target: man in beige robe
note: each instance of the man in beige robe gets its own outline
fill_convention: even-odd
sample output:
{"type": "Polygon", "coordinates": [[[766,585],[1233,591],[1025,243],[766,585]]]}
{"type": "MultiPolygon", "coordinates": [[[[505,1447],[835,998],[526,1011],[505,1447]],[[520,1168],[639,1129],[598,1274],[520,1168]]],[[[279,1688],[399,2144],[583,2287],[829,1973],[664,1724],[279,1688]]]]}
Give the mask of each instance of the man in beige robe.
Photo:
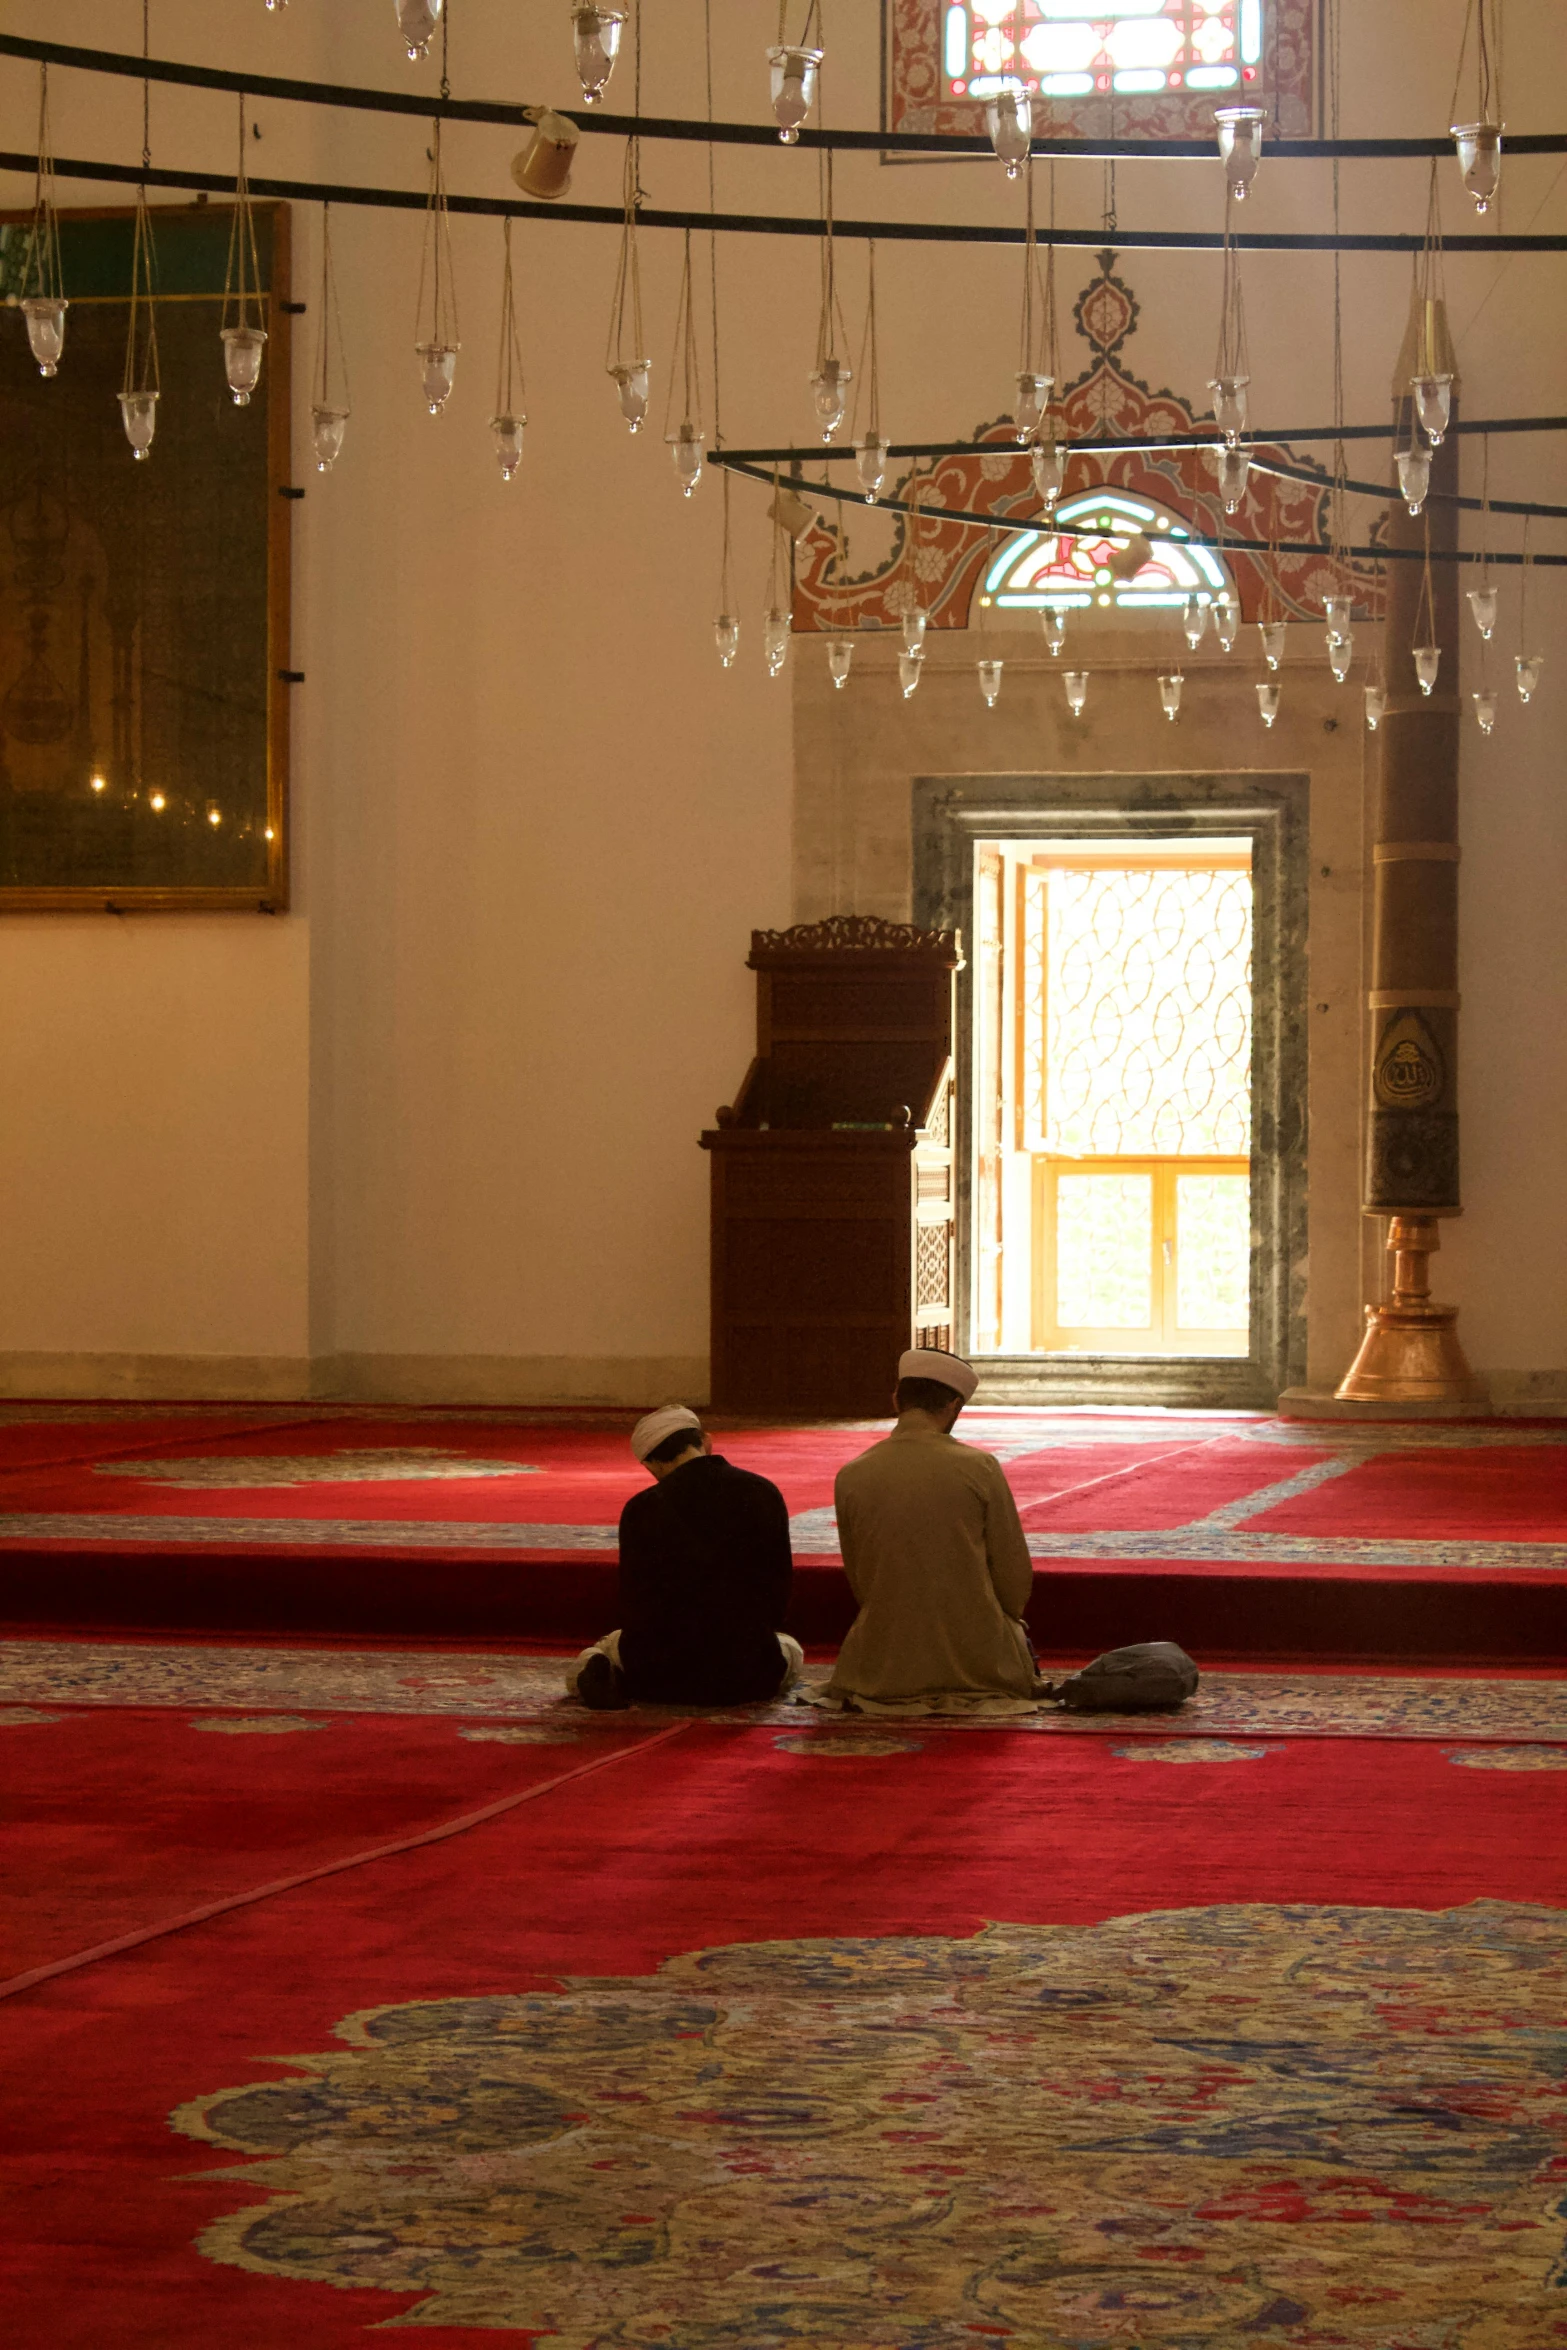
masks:
{"type": "Polygon", "coordinates": [[[843,1703],[902,1710],[969,1710],[995,1703],[1020,1708],[1036,1696],[1036,1672],[1023,1616],[1032,1588],[1032,1564],[1014,1500],[997,1459],[958,1442],[950,1431],[977,1384],[977,1373],[960,1357],[918,1348],[900,1358],[894,1431],[838,1473],[835,1500],[843,1562],[860,1611],[842,1647],[826,1695],[843,1703]]]}

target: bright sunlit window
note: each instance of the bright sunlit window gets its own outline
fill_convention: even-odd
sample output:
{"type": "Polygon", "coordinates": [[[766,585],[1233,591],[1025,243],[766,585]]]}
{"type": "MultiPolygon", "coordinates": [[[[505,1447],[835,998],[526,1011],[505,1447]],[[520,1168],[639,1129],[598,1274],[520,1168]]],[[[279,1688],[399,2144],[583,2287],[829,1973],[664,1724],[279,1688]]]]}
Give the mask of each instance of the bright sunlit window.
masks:
{"type": "Polygon", "coordinates": [[[943,7],[943,95],[947,100],[984,99],[1005,82],[1019,82],[1048,99],[1239,92],[1256,81],[1264,44],[1264,0],[1114,0],[1114,5],[1086,6],[1082,0],[959,0],[943,7]]]}

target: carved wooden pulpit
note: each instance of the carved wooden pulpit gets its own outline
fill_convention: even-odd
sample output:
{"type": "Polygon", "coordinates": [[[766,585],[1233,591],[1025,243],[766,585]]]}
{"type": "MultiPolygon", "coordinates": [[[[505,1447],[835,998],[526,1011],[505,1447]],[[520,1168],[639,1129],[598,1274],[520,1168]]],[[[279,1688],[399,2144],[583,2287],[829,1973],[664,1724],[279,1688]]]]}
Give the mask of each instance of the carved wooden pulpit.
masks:
{"type": "Polygon", "coordinates": [[[712,1162],[712,1402],[722,1409],[832,1417],[886,1414],[900,1352],[912,1345],[951,1347],[954,1215],[952,1070],[953,976],[961,961],[957,935],[852,915],[754,934],[748,964],[758,973],[757,1049],[735,1102],[700,1139],[712,1162]]]}

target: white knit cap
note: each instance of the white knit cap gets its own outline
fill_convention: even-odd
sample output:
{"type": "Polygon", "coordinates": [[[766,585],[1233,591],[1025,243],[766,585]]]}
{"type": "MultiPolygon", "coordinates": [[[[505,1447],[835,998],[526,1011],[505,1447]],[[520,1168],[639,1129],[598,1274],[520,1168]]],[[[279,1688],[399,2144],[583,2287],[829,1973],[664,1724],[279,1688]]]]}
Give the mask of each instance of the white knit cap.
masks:
{"type": "Polygon", "coordinates": [[[639,1462],[645,1462],[651,1453],[670,1436],[681,1430],[692,1430],[700,1437],[702,1430],[701,1423],[695,1412],[682,1405],[669,1405],[653,1410],[638,1421],[632,1431],[630,1441],[632,1453],[639,1462]]]}
{"type": "Polygon", "coordinates": [[[905,1351],[899,1358],[898,1380],[928,1380],[952,1389],[967,1403],[972,1397],[978,1385],[978,1374],[969,1362],[955,1355],[935,1349],[916,1348],[905,1351]]]}

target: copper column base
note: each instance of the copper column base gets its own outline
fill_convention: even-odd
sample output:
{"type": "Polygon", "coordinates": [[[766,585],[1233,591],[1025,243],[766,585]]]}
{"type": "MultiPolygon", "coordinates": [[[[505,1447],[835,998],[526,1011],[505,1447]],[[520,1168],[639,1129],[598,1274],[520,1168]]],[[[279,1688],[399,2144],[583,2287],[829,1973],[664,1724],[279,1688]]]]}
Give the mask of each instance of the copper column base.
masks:
{"type": "Polygon", "coordinates": [[[1433,1303],[1430,1294],[1428,1259],[1440,1247],[1438,1219],[1430,1214],[1391,1217],[1386,1248],[1393,1257],[1393,1289],[1389,1300],[1366,1308],[1367,1328],[1355,1361],[1335,1392],[1338,1400],[1363,1402],[1483,1405],[1485,1392],[1468,1365],[1456,1333],[1457,1307],[1433,1303]]]}

